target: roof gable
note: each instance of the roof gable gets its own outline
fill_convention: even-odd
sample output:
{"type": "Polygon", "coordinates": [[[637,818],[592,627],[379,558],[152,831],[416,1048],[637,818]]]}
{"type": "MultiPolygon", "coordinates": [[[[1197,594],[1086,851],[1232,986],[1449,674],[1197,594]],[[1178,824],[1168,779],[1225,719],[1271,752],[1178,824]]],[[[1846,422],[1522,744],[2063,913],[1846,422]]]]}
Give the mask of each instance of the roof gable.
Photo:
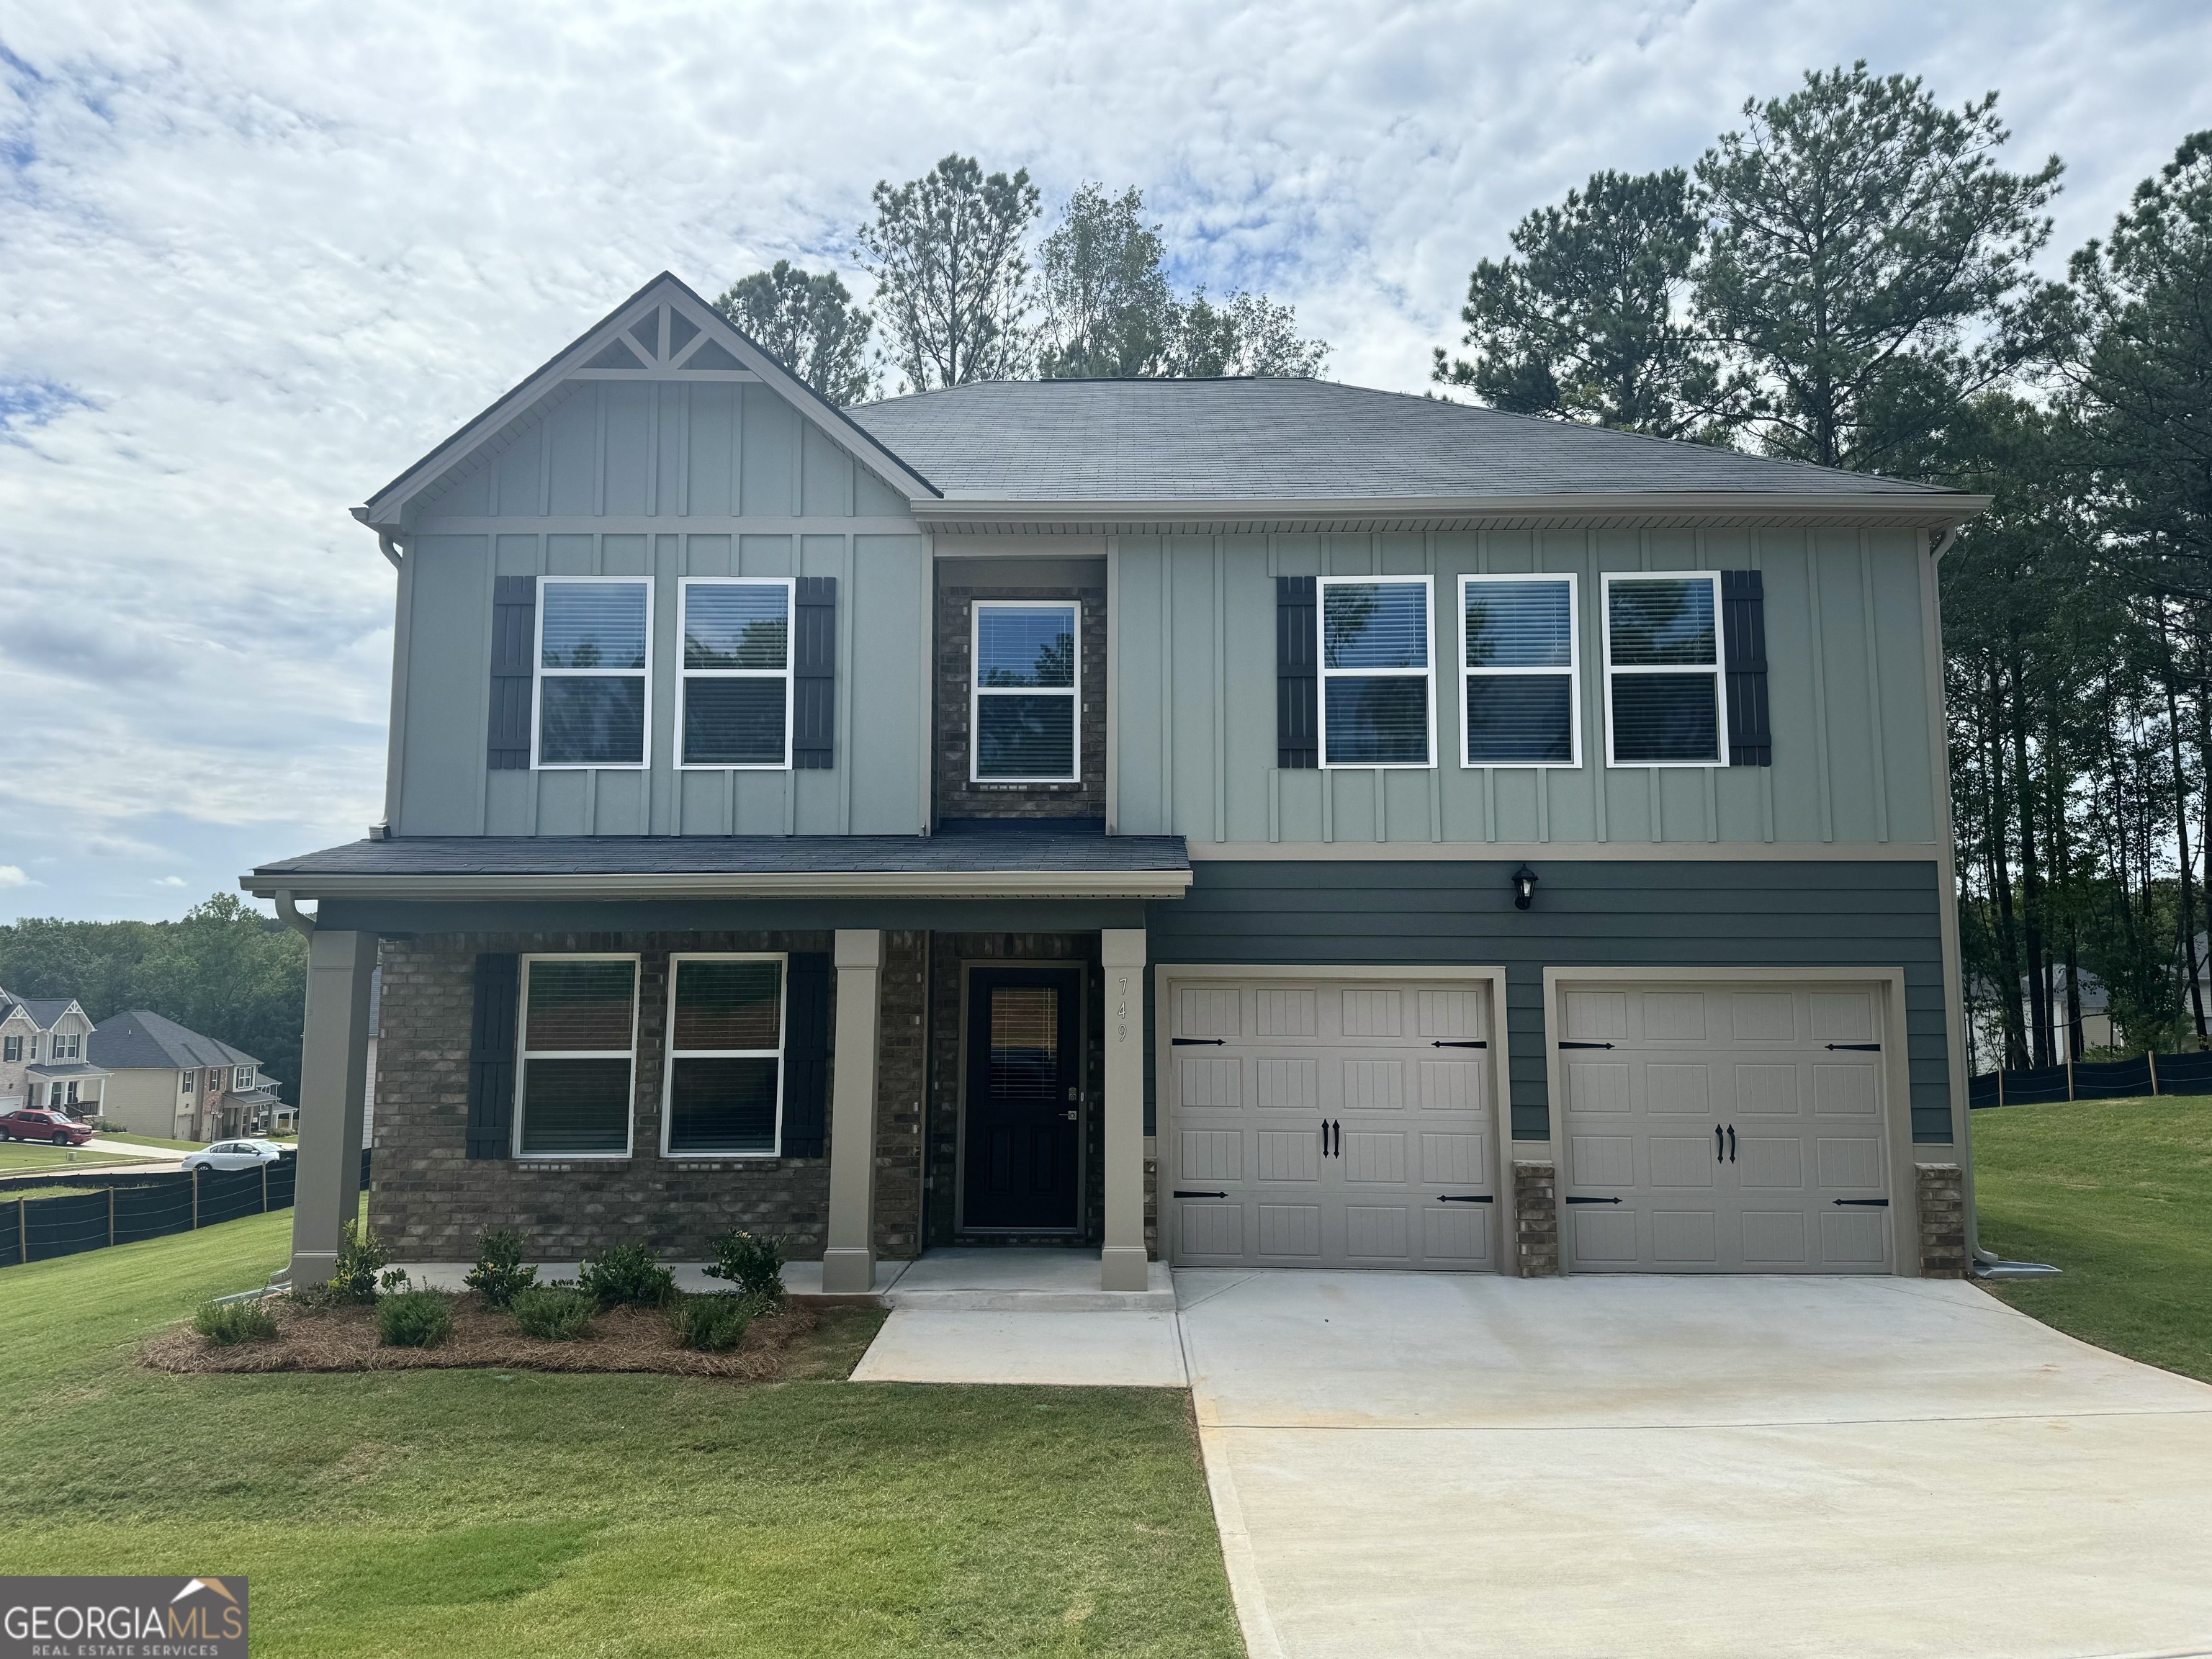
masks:
{"type": "Polygon", "coordinates": [[[88,1056],[95,1064],[114,1070],[136,1069],[194,1070],[207,1066],[258,1066],[258,1059],[216,1039],[207,1037],[149,1010],[136,1010],[115,1014],[93,1028],[88,1056]]]}
{"type": "Polygon", "coordinates": [[[874,435],[813,391],[764,348],[732,325],[693,290],[669,272],[651,280],[575,340],[354,510],[358,520],[385,533],[398,532],[408,504],[438,487],[449,471],[482,447],[512,441],[517,428],[571,394],[581,380],[611,378],[678,382],[718,380],[759,382],[793,407],[805,420],[908,503],[935,498],[935,486],[874,435]]]}

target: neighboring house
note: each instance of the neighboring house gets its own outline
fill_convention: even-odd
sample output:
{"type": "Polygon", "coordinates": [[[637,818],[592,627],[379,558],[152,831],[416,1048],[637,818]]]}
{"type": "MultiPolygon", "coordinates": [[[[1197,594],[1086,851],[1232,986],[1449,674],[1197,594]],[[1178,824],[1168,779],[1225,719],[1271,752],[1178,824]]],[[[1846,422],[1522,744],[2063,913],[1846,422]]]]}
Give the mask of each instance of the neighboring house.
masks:
{"type": "Polygon", "coordinates": [[[112,1015],[93,1030],[90,1050],[109,1075],[100,1115],[123,1132],[163,1138],[202,1141],[267,1131],[283,1108],[274,1081],[260,1074],[258,1059],[149,1011],[136,1010],[112,1015]]]}
{"type": "Polygon", "coordinates": [[[29,1106],[62,1109],[83,1119],[98,1115],[106,1073],[89,1056],[87,1047],[94,1025],[74,998],[21,998],[0,989],[0,1112],[29,1106]]]}
{"type": "Polygon", "coordinates": [[[632,1238],[687,1260],[732,1225],[785,1234],[834,1290],[866,1289],[876,1261],[946,1244],[1055,1243],[1098,1251],[1108,1289],[1143,1287],[1150,1256],[1186,1264],[1547,1271],[1956,1272],[1959,1212],[1938,1206],[1967,1150],[1941,691],[1936,558],[1982,497],[1316,380],[987,383],[839,411],[664,275],[356,510],[399,574],[386,819],[363,841],[263,866],[243,882],[312,934],[295,1276],[321,1277],[353,1203],[372,969],[381,964],[372,1223],[404,1258],[467,1259],[484,1229],[514,1225],[554,1261],[632,1238]]]}

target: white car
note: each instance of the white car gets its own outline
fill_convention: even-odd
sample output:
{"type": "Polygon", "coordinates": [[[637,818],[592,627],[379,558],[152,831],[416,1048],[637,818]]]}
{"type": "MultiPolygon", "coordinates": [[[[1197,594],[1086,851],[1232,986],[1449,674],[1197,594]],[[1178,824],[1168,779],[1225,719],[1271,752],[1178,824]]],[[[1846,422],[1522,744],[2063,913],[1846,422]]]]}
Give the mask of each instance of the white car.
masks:
{"type": "Polygon", "coordinates": [[[270,1141],[254,1139],[234,1139],[214,1143],[202,1150],[186,1155],[179,1161],[182,1170],[189,1171],[204,1169],[228,1171],[253,1168],[276,1161],[288,1149],[270,1141]]]}

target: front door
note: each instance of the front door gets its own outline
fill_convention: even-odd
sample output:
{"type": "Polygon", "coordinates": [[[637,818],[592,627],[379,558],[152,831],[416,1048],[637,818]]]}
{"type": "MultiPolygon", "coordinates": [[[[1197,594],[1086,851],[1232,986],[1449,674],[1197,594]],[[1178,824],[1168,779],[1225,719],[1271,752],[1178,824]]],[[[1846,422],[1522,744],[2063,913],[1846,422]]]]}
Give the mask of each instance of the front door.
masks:
{"type": "Polygon", "coordinates": [[[966,1228],[1073,1231],[1079,1228],[1079,1162],[1080,1142],[1080,1008],[1083,969],[1070,967],[977,968],[970,972],[967,1018],[963,1222],[966,1228]]]}

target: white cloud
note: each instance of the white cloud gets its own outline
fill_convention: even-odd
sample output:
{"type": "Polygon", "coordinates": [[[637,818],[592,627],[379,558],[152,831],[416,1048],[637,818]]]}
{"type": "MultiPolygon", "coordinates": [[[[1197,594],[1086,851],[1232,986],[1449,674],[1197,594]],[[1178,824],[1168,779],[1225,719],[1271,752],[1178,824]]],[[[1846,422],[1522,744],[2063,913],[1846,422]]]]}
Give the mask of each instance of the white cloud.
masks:
{"type": "Polygon", "coordinates": [[[181,878],[174,875],[154,878],[151,884],[156,887],[167,889],[184,889],[188,884],[181,878]]]}
{"type": "Polygon", "coordinates": [[[0,889],[16,888],[34,884],[23,870],[15,865],[0,865],[0,889]]]}
{"type": "Polygon", "coordinates": [[[353,836],[380,814],[392,574],[345,511],[660,267],[709,288],[781,255],[845,265],[873,182],[912,176],[954,148],[1031,171],[1054,199],[1086,178],[1145,186],[1187,282],[1266,288],[1336,346],[1330,372],[1349,381],[1419,390],[1431,344],[1450,343],[1468,270],[1521,215],[1601,168],[1690,161],[1749,97],[1787,91],[1803,68],[1851,60],[1921,75],[1948,104],[1998,87],[2022,167],[2056,149],[2070,166],[2051,259],[2108,226],[2130,187],[2212,117],[2212,12],[2167,0],[2034,6],[1607,0],[1576,9],[1446,0],[1370,7],[1021,0],[1000,7],[868,0],[804,8],[674,3],[623,10],[404,0],[374,8],[323,2],[254,12],[156,1],[129,7],[14,8],[0,64],[0,596],[10,648],[0,655],[0,775],[23,780],[68,752],[70,806],[0,799],[0,842],[14,857],[63,856],[54,890],[82,910],[134,902],[86,858],[97,840],[210,891],[254,861],[353,836]]]}

